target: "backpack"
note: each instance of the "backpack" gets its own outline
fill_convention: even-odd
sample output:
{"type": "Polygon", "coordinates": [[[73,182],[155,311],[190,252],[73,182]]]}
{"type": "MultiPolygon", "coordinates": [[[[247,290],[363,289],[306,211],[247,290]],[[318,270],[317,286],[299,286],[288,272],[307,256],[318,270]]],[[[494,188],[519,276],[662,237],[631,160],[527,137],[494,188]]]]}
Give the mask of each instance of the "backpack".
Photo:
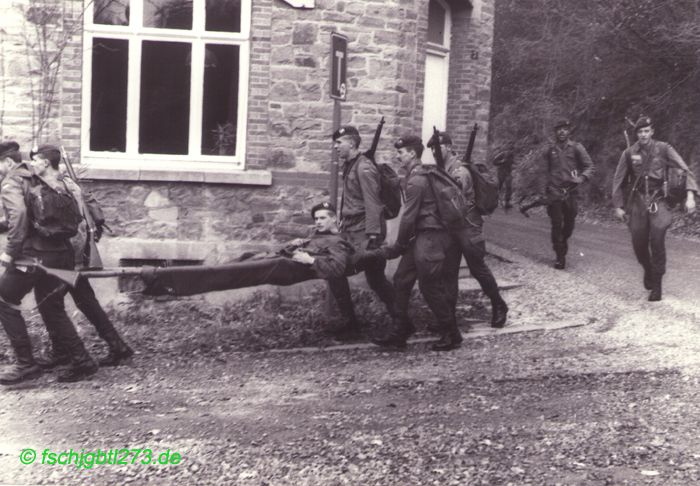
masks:
{"type": "MultiPolygon", "coordinates": [[[[383,215],[387,220],[392,219],[398,216],[404,197],[403,191],[401,187],[400,180],[398,175],[391,165],[387,164],[378,164],[371,158],[367,158],[374,164],[378,171],[379,175],[379,198],[383,205],[383,215]]],[[[357,169],[359,158],[353,164],[352,168],[357,169]]],[[[344,197],[341,201],[341,215],[344,199],[344,197]]]]}
{"type": "Polygon", "coordinates": [[[441,170],[434,170],[427,173],[428,181],[436,201],[437,208],[442,222],[448,230],[459,229],[464,227],[466,218],[469,210],[468,203],[461,188],[457,182],[445,172],[441,170]]]}
{"type": "Polygon", "coordinates": [[[404,197],[400,182],[400,178],[391,165],[387,164],[378,164],[371,159],[378,169],[380,181],[380,199],[384,206],[383,212],[386,219],[392,219],[398,217],[404,197]]]}
{"type": "Polygon", "coordinates": [[[25,199],[30,223],[39,235],[45,238],[68,239],[76,235],[83,218],[77,201],[64,182],[57,191],[40,178],[34,178],[34,184],[25,179],[25,199]]]}
{"type": "Polygon", "coordinates": [[[475,207],[481,215],[489,215],[498,207],[499,199],[499,193],[498,182],[495,176],[491,173],[486,165],[478,163],[471,163],[466,165],[470,173],[474,190],[475,198],[475,207]]]}

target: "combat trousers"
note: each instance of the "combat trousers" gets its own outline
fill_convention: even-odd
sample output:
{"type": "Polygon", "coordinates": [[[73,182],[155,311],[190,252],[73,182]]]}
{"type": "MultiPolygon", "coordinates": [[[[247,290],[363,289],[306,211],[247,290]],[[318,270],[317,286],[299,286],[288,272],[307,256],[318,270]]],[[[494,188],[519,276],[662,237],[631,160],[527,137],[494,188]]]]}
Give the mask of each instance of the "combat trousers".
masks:
{"type": "Polygon", "coordinates": [[[420,231],[416,237],[414,255],[419,287],[424,299],[435,316],[439,332],[444,335],[453,334],[458,331],[455,317],[457,295],[454,291],[455,267],[458,269],[461,256],[459,248],[454,239],[448,232],[440,230],[436,231],[420,231]]]}
{"type": "Polygon", "coordinates": [[[505,206],[509,206],[511,201],[512,193],[512,171],[511,167],[507,167],[499,166],[497,174],[498,178],[499,194],[505,187],[504,204],[505,206]]]}
{"type": "Polygon", "coordinates": [[[635,196],[631,199],[628,211],[628,227],[631,234],[632,244],[637,260],[654,279],[659,279],[664,275],[666,268],[666,260],[665,237],[667,231],[672,222],[672,214],[665,201],[657,201],[658,212],[650,213],[641,196],[635,192],[635,196]]]}
{"type": "Polygon", "coordinates": [[[399,333],[405,332],[408,326],[408,310],[411,293],[417,278],[424,298],[436,318],[438,330],[444,334],[456,329],[455,309],[457,298],[453,283],[457,281],[460,256],[459,249],[452,237],[445,231],[422,231],[418,233],[414,242],[402,256],[394,276],[394,285],[396,292],[396,315],[398,323],[403,328],[394,330],[399,333]],[[456,266],[457,272],[453,271],[456,266]]]}
{"type": "MultiPolygon", "coordinates": [[[[458,251],[448,253],[445,265],[448,276],[446,280],[449,284],[449,294],[451,302],[456,306],[458,295],[458,288],[459,272],[461,257],[464,256],[471,274],[477,281],[484,292],[492,302],[502,300],[500,294],[496,280],[485,261],[485,242],[480,230],[472,227],[468,227],[450,233],[458,246],[458,251]]],[[[396,314],[404,323],[408,318],[408,307],[411,294],[417,278],[417,268],[415,260],[415,245],[413,245],[404,253],[394,276],[394,286],[396,294],[396,314]]]]}
{"type": "Polygon", "coordinates": [[[95,328],[98,334],[103,340],[107,341],[117,333],[109,318],[97,299],[94,291],[87,278],[79,278],[75,287],[71,287],[68,291],[73,299],[76,306],[79,309],[95,328]]]}
{"type": "MultiPolygon", "coordinates": [[[[485,245],[485,241],[480,228],[468,227],[452,233],[458,242],[461,252],[465,259],[468,267],[471,274],[479,284],[485,294],[489,297],[492,302],[501,300],[497,282],[493,274],[485,262],[486,250],[485,245]]],[[[456,271],[459,272],[459,263],[456,271]]]]}
{"type": "Polygon", "coordinates": [[[575,225],[575,219],[577,215],[577,201],[574,195],[568,195],[566,198],[550,202],[547,207],[547,212],[551,221],[551,241],[557,258],[561,258],[566,256],[568,249],[568,240],[573,233],[575,225]]]}
{"type": "MultiPolygon", "coordinates": [[[[31,268],[26,273],[13,266],[9,266],[0,277],[0,320],[20,363],[33,363],[31,342],[28,333],[26,323],[18,307],[24,297],[33,289],[39,312],[44,322],[52,341],[63,343],[64,348],[70,353],[72,362],[77,365],[91,359],[65,310],[64,299],[68,286],[56,278],[31,268]]],[[[73,270],[74,258],[71,250],[43,252],[32,255],[38,258],[43,265],[53,268],[69,270],[73,270]]]]}
{"type": "MultiPolygon", "coordinates": [[[[344,232],[345,239],[356,249],[352,257],[351,266],[348,273],[351,275],[364,272],[367,283],[385,305],[390,315],[394,315],[395,303],[395,295],[394,288],[385,276],[386,260],[378,256],[370,256],[365,253],[367,238],[363,231],[344,232]]],[[[339,277],[328,280],[331,291],[335,298],[341,313],[347,319],[356,319],[347,277],[339,277]]]]}

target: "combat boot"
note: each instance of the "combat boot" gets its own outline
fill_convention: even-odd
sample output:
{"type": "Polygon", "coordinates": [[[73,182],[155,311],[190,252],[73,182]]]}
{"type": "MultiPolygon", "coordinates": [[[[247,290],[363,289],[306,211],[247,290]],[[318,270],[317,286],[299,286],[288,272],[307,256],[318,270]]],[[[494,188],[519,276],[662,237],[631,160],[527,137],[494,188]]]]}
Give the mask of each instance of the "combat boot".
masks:
{"type": "Polygon", "coordinates": [[[17,359],[17,364],[13,365],[9,370],[4,373],[0,374],[0,384],[7,385],[17,384],[26,381],[35,379],[39,377],[43,374],[42,370],[35,362],[32,354],[31,347],[24,347],[19,349],[15,348],[15,352],[17,359]]]}
{"type": "Polygon", "coordinates": [[[507,314],[509,309],[505,301],[499,296],[499,298],[492,300],[492,311],[491,328],[501,328],[505,327],[507,320],[507,314]]]}
{"type": "Polygon", "coordinates": [[[662,299],[662,278],[663,277],[659,276],[654,278],[648,298],[648,301],[652,302],[661,301],[662,299]]]}
{"type": "Polygon", "coordinates": [[[378,337],[374,337],[370,340],[375,344],[381,347],[397,349],[404,349],[406,346],[408,337],[414,333],[415,333],[415,328],[407,316],[393,316],[391,326],[387,333],[383,336],[378,337]]]}
{"type": "Polygon", "coordinates": [[[361,327],[354,315],[352,318],[345,319],[343,323],[339,326],[328,330],[328,334],[336,340],[343,342],[357,340],[362,336],[361,327]]]}
{"type": "Polygon", "coordinates": [[[448,351],[456,349],[460,347],[463,340],[461,333],[457,327],[445,333],[441,336],[440,340],[434,343],[431,348],[435,351],[448,351]]]}
{"type": "Polygon", "coordinates": [[[43,357],[39,357],[35,358],[35,363],[43,369],[52,369],[56,367],[70,364],[71,358],[70,354],[66,351],[57,351],[53,345],[45,354],[43,357]]]}
{"type": "Polygon", "coordinates": [[[98,365],[85,349],[81,341],[80,346],[76,346],[76,352],[73,358],[70,366],[57,376],[57,382],[75,382],[80,381],[96,373],[98,369],[98,365]]]}
{"type": "Polygon", "coordinates": [[[557,256],[554,264],[554,268],[557,269],[561,270],[565,269],[566,265],[566,259],[564,255],[561,255],[557,256]]]}
{"type": "Polygon", "coordinates": [[[107,367],[118,366],[133,356],[134,352],[122,339],[118,334],[111,336],[106,340],[109,347],[108,355],[98,361],[99,366],[107,367]]]}

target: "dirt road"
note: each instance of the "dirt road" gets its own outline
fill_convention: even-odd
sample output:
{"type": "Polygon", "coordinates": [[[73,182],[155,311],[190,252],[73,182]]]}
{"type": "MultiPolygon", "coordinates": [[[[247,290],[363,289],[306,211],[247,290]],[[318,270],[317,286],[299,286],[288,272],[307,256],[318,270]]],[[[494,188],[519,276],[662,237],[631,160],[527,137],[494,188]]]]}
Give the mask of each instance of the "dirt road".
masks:
{"type": "MultiPolygon", "coordinates": [[[[641,266],[637,262],[632,250],[629,233],[623,224],[608,226],[577,221],[574,234],[569,243],[568,270],[589,282],[628,299],[637,293],[642,274],[641,266]]],[[[490,217],[485,227],[490,241],[544,264],[552,265],[554,257],[551,247],[549,218],[539,214],[526,219],[516,209],[505,215],[500,209],[490,217]]],[[[697,301],[698,297],[697,283],[700,278],[700,241],[676,237],[669,235],[667,239],[667,274],[664,280],[664,289],[667,294],[676,298],[697,301]]]]}
{"type": "MultiPolygon", "coordinates": [[[[498,278],[524,284],[506,292],[513,326],[543,322],[571,322],[582,325],[555,331],[491,335],[467,339],[460,350],[435,354],[424,344],[413,344],[404,352],[385,352],[374,347],[353,350],[304,352],[253,351],[260,342],[270,349],[286,337],[298,343],[325,344],[302,331],[313,326],[301,309],[315,305],[309,298],[287,309],[264,308],[257,304],[193,313],[187,300],[167,314],[165,302],[134,307],[133,312],[114,311],[119,327],[139,352],[131,366],[100,370],[93,380],[69,385],[58,384],[51,373],[32,383],[0,390],[0,484],[99,484],[384,485],[521,485],[700,484],[700,403],[700,306],[684,297],[682,285],[670,282],[663,303],[648,303],[641,285],[628,291],[614,279],[635,273],[634,262],[620,261],[605,234],[573,242],[576,250],[600,239],[564,272],[549,268],[546,245],[518,249],[536,261],[514,254],[513,263],[491,260],[498,278]],[[52,456],[72,450],[84,466],[50,464],[52,456]],[[126,464],[92,464],[90,452],[117,450],[112,459],[126,464]],[[607,270],[603,257],[614,261],[607,270]],[[597,275],[606,270],[603,284],[597,275]]],[[[477,297],[464,298],[462,319],[484,307],[477,297]]],[[[88,326],[79,328],[96,355],[104,350],[88,326]]],[[[415,298],[416,320],[428,315],[415,298]]]]}

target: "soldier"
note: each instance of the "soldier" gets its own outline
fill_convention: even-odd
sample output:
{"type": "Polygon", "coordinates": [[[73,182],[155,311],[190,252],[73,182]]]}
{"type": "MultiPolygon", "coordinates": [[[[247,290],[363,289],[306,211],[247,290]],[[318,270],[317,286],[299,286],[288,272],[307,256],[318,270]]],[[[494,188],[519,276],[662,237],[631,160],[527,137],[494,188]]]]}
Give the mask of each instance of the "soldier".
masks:
{"type": "MultiPolygon", "coordinates": [[[[500,328],[506,326],[508,307],[501,295],[496,280],[485,261],[486,251],[483,233],[483,219],[476,207],[473,181],[469,170],[462,164],[452,149],[452,141],[450,135],[445,132],[439,132],[439,146],[433,137],[428,143],[428,147],[435,151],[441,149],[446,172],[460,184],[468,206],[468,211],[463,228],[450,231],[458,242],[470,272],[480,285],[483,291],[491,301],[492,311],[491,327],[500,328]]],[[[456,286],[457,278],[455,278],[453,291],[456,295],[458,290],[456,286]]],[[[458,272],[458,266],[454,270],[458,272]]]]}
{"type": "MultiPolygon", "coordinates": [[[[74,268],[74,255],[67,237],[47,233],[46,228],[37,224],[36,215],[31,213],[28,202],[30,190],[38,191],[43,196],[43,184],[47,185],[59,195],[61,201],[66,201],[68,189],[58,174],[58,163],[50,163],[44,159],[38,159],[31,167],[19,162],[2,180],[2,200],[9,228],[5,250],[0,256],[0,261],[7,268],[0,278],[0,319],[16,355],[17,364],[0,377],[0,384],[13,384],[39,377],[43,372],[34,359],[26,324],[19,309],[23,297],[33,289],[39,311],[50,335],[60,337],[71,357],[70,367],[58,376],[58,382],[74,382],[85,378],[97,372],[97,365],[87,352],[73,324],[67,316],[64,305],[65,286],[56,278],[14,262],[36,258],[48,267],[69,270],[74,268]]],[[[80,218],[76,206],[72,216],[80,218]]],[[[6,150],[1,158],[12,157],[6,150]]],[[[13,144],[14,152],[18,151],[18,144],[13,144]]],[[[16,154],[15,162],[22,159],[16,154]]]]}
{"type": "Polygon", "coordinates": [[[499,194],[502,190],[504,193],[504,209],[508,210],[508,209],[512,208],[511,200],[512,194],[512,172],[514,161],[514,150],[512,142],[506,145],[493,159],[493,165],[497,167],[498,184],[499,194]]]}
{"type": "MultiPolygon", "coordinates": [[[[352,126],[343,126],[333,134],[334,148],[343,164],[343,188],[340,213],[342,234],[355,249],[352,262],[356,273],[364,271],[366,279],[370,287],[385,305],[392,317],[394,313],[394,289],[385,276],[386,260],[373,255],[374,251],[379,249],[386,236],[386,221],[384,215],[384,207],[379,195],[380,184],[379,173],[376,165],[359,151],[361,139],[358,130],[352,126]]],[[[360,332],[360,326],[354,310],[347,278],[329,279],[330,288],[337,301],[345,322],[334,333],[337,340],[348,340],[357,337],[360,332]]]]}
{"type": "Polygon", "coordinates": [[[350,264],[353,247],[339,234],[335,209],[330,203],[324,202],[314,206],[311,211],[316,229],[309,239],[297,239],[288,243],[280,250],[274,253],[246,253],[232,263],[214,268],[188,267],[186,272],[157,272],[152,275],[144,275],[147,287],[143,292],[152,295],[190,295],[212,291],[236,289],[266,284],[281,285],[288,285],[312,279],[329,279],[343,277],[346,273],[350,264]]]}
{"type": "Polygon", "coordinates": [[[419,137],[409,135],[399,139],[395,144],[399,161],[404,165],[407,175],[406,199],[404,213],[401,219],[396,243],[386,251],[389,257],[395,252],[403,254],[394,277],[396,293],[396,318],[391,329],[386,336],[373,340],[377,345],[401,348],[405,347],[406,340],[414,329],[407,316],[410,294],[417,276],[420,290],[436,319],[440,340],[431,347],[437,351],[447,351],[460,347],[462,336],[457,326],[455,313],[456,297],[453,291],[457,276],[454,267],[458,269],[460,257],[459,248],[443,222],[438,209],[438,203],[429,178],[440,169],[435,165],[422,165],[420,159],[424,148],[419,137]]]}
{"type": "Polygon", "coordinates": [[[554,268],[559,269],[564,269],[566,265],[566,256],[568,249],[568,240],[573,233],[577,211],[577,187],[592,177],[594,170],[593,162],[585,149],[580,143],[570,140],[571,125],[568,120],[560,120],[554,126],[556,142],[549,146],[543,156],[547,172],[545,193],[547,200],[547,212],[551,221],[551,239],[556,257],[554,268]]]}
{"type": "MultiPolygon", "coordinates": [[[[75,287],[70,287],[68,290],[77,307],[95,328],[98,334],[108,344],[108,355],[98,361],[100,366],[117,366],[129,358],[134,354],[132,349],[127,345],[117,331],[96,297],[95,293],[87,278],[79,278],[75,287]]],[[[70,353],[60,341],[53,340],[60,337],[52,336],[52,346],[45,356],[37,358],[36,362],[44,369],[50,369],[70,362],[70,353]]],[[[76,198],[83,197],[86,203],[86,210],[90,210],[97,226],[95,239],[99,240],[103,232],[104,218],[97,202],[91,195],[82,195],[79,187],[66,178],[69,189],[73,191],[76,198]]],[[[41,160],[49,163],[49,171],[54,164],[58,166],[61,159],[61,153],[59,148],[53,145],[43,145],[35,151],[30,151],[30,157],[35,160],[41,160]]],[[[76,253],[76,266],[81,267],[86,241],[81,239],[82,244],[76,253]]]]}
{"type": "Polygon", "coordinates": [[[654,131],[651,118],[643,116],[634,124],[638,141],[624,151],[619,161],[614,175],[612,196],[616,216],[627,223],[631,235],[633,248],[637,259],[644,269],[643,285],[649,292],[648,301],[660,301],[662,297],[662,278],[666,269],[665,234],[672,221],[672,216],[664,188],[667,167],[682,169],[686,174],[686,192],[685,209],[692,214],[696,209],[695,195],[698,191],[697,181],[687,165],[670,144],[652,139],[654,131]],[[629,190],[626,202],[624,199],[623,189],[629,190]],[[628,179],[631,183],[631,187],[625,187],[628,179]]]}

